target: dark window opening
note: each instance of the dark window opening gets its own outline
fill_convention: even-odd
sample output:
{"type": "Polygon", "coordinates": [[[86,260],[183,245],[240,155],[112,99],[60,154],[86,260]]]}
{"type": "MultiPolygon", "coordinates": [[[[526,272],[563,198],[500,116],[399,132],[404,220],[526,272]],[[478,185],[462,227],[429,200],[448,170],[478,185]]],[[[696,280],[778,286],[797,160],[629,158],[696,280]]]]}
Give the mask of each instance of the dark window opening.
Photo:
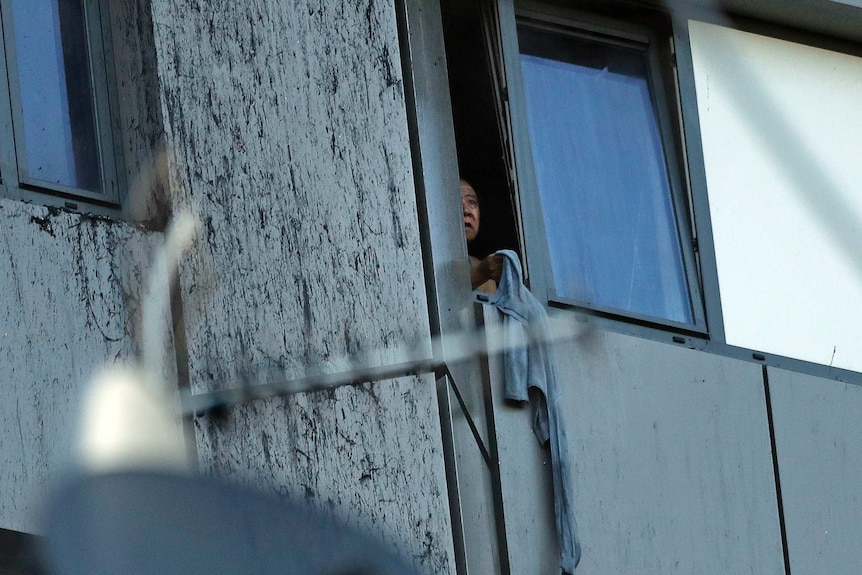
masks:
{"type": "Polygon", "coordinates": [[[498,103],[500,99],[487,38],[489,31],[488,10],[494,3],[468,0],[443,0],[441,4],[452,107],[460,176],[470,182],[477,192],[480,201],[481,219],[479,237],[469,245],[470,255],[481,258],[499,249],[511,249],[521,255],[514,196],[508,172],[506,149],[501,135],[504,129],[498,103]]]}

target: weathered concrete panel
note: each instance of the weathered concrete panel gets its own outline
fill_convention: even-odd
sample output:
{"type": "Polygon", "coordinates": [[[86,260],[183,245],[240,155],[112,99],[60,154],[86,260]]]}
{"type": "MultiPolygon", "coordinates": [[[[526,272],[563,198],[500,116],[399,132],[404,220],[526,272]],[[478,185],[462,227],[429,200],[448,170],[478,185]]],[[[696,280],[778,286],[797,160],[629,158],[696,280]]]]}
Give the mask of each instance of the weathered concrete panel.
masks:
{"type": "Polygon", "coordinates": [[[338,388],[332,391],[257,402],[230,411],[227,421],[198,418],[195,424],[203,438],[198,451],[202,465],[220,476],[245,484],[259,487],[308,502],[355,525],[370,529],[426,573],[448,573],[452,571],[451,539],[440,539],[450,529],[448,514],[440,512],[447,499],[438,423],[428,418],[436,412],[436,392],[432,375],[338,388]]]}
{"type": "Polygon", "coordinates": [[[0,410],[0,527],[31,532],[39,530],[34,514],[53,477],[65,464],[79,390],[97,368],[116,359],[130,358],[134,352],[133,336],[140,291],[158,234],[148,234],[128,225],[92,219],[0,198],[0,373],[4,373],[3,394],[0,410]]]}
{"type": "Polygon", "coordinates": [[[393,6],[382,1],[305,3],[264,1],[199,3],[195,0],[155,0],[153,10],[167,140],[172,154],[172,186],[176,204],[195,206],[204,220],[203,236],[182,276],[193,385],[204,387],[231,385],[240,367],[272,363],[302,374],[306,365],[364,351],[383,361],[393,359],[384,346],[427,337],[427,314],[393,6]]]}
{"type": "Polygon", "coordinates": [[[776,446],[781,483],[790,565],[792,573],[857,574],[862,563],[862,549],[859,544],[862,530],[862,498],[859,487],[859,479],[862,475],[862,416],[862,387],[777,369],[769,369],[770,394],[772,399],[776,446]]]}
{"type": "MultiPolygon", "coordinates": [[[[784,573],[766,410],[760,366],[658,343],[605,332],[585,331],[582,337],[558,348],[559,373],[575,483],[576,511],[584,553],[577,574],[622,573],[730,573],[784,573]]],[[[513,574],[553,573],[557,558],[547,454],[537,444],[530,429],[529,409],[503,404],[499,366],[491,372],[497,380],[495,403],[508,540],[513,574]]]]}
{"type": "MultiPolygon", "coordinates": [[[[345,355],[387,363],[398,359],[390,346],[413,341],[427,342],[429,329],[394,8],[382,0],[304,2],[261,0],[204,3],[197,0],[151,0],[174,205],[193,205],[201,215],[204,231],[181,275],[191,387],[202,390],[235,385],[247,373],[276,369],[285,377],[300,375],[313,368],[343,369],[345,355]]],[[[275,491],[313,495],[338,506],[339,511],[401,540],[418,562],[437,572],[452,572],[452,542],[433,379],[403,380],[251,405],[233,411],[229,425],[221,428],[201,419],[196,425],[202,466],[232,477],[238,474],[275,491]]]]}
{"type": "Polygon", "coordinates": [[[117,145],[121,154],[125,196],[123,206],[124,215],[130,220],[151,222],[160,228],[166,221],[168,204],[163,152],[163,126],[159,97],[157,67],[150,0],[117,0],[108,6],[112,54],[114,91],[117,107],[115,115],[117,145]]]}

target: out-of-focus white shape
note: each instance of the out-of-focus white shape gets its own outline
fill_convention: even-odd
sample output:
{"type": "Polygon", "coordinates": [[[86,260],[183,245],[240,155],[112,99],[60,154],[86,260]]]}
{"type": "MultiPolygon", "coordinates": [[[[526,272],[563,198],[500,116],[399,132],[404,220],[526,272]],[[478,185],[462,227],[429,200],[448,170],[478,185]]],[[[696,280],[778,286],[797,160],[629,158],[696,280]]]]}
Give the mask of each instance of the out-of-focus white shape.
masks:
{"type": "Polygon", "coordinates": [[[862,372],[862,226],[862,59],[852,56],[690,20],[689,27],[726,339],[731,344],[862,372]]]}
{"type": "Polygon", "coordinates": [[[171,281],[178,271],[181,259],[195,237],[198,227],[197,220],[190,212],[180,212],[171,222],[165,235],[164,245],[155,255],[142,308],[141,366],[119,365],[107,368],[94,378],[85,393],[76,450],[79,464],[89,471],[100,472],[134,469],[155,469],[188,472],[191,468],[180,420],[178,405],[169,401],[169,391],[159,377],[163,373],[162,356],[170,330],[168,325],[171,281]]]}
{"type": "MultiPolygon", "coordinates": [[[[199,227],[198,220],[192,213],[183,211],[178,213],[172,220],[165,235],[165,242],[163,248],[157,252],[149,274],[149,281],[143,306],[143,317],[141,334],[142,362],[144,373],[155,377],[163,372],[160,358],[170,329],[166,321],[169,316],[170,292],[172,279],[177,274],[182,256],[190,248],[199,227]]],[[[156,381],[146,381],[148,385],[159,391],[156,381]]]]}
{"type": "Polygon", "coordinates": [[[191,469],[181,425],[176,407],[171,405],[165,396],[156,392],[144,383],[145,378],[140,370],[129,366],[118,365],[106,369],[96,376],[86,391],[75,448],[78,462],[85,470],[96,473],[105,473],[114,471],[147,469],[188,473],[191,469]]]}

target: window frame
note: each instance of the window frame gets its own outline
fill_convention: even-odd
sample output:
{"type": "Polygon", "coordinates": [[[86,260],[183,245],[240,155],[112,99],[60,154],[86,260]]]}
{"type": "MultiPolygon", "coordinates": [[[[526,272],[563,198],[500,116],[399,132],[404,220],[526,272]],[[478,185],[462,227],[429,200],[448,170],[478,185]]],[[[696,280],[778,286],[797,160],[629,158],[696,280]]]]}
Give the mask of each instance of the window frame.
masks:
{"type": "MultiPolygon", "coordinates": [[[[688,4],[675,6],[671,13],[677,71],[679,109],[685,121],[682,123],[693,216],[697,224],[700,268],[706,313],[709,327],[709,347],[716,352],[744,359],[763,361],[768,357],[771,365],[786,365],[795,370],[821,375],[820,370],[834,376],[836,369],[800,360],[728,345],[726,341],[715,248],[710,211],[710,205],[695,83],[694,68],[690,45],[688,21],[695,20],[833,51],[862,57],[862,31],[854,30],[855,37],[846,36],[847,30],[836,25],[846,26],[848,21],[858,21],[862,16],[862,8],[845,5],[837,6],[834,0],[817,0],[818,5],[810,7],[822,17],[822,21],[806,20],[804,12],[797,14],[784,14],[756,5],[746,6],[754,11],[750,14],[740,12],[740,6],[728,5],[727,11],[721,12],[711,8],[688,4]],[[847,19],[847,11],[852,12],[853,18],[847,19]]],[[[845,371],[840,379],[847,381],[858,379],[856,372],[845,371]]]]}
{"type": "Polygon", "coordinates": [[[30,177],[27,173],[27,154],[23,128],[24,122],[18,73],[14,25],[12,15],[12,0],[0,0],[0,24],[2,28],[0,52],[0,125],[3,129],[0,139],[0,196],[17,200],[88,213],[116,217],[120,215],[123,193],[120,153],[116,119],[115,92],[112,82],[112,59],[108,0],[81,0],[84,14],[90,87],[92,91],[95,141],[99,164],[99,181],[103,191],[95,192],[30,177]]]}
{"type": "MultiPolygon", "coordinates": [[[[517,184],[521,197],[526,253],[531,272],[531,290],[551,307],[574,310],[598,317],[704,339],[709,337],[712,315],[707,313],[695,230],[699,229],[693,209],[685,146],[686,138],[675,61],[675,33],[667,39],[667,47],[663,48],[658,32],[643,24],[533,1],[499,0],[499,10],[513,134],[517,184]],[[549,241],[544,224],[529,137],[517,34],[518,25],[583,35],[598,36],[635,43],[644,46],[648,69],[648,81],[661,139],[678,236],[682,262],[692,309],[693,323],[690,324],[564,298],[554,292],[551,273],[549,241]]],[[[669,16],[665,18],[668,30],[675,30],[673,20],[669,16]]]]}
{"type": "MultiPolygon", "coordinates": [[[[727,0],[721,10],[688,0],[670,6],[658,0],[545,0],[531,4],[553,11],[554,5],[581,6],[583,10],[615,14],[621,10],[660,15],[671,26],[677,75],[675,95],[679,108],[683,160],[690,192],[691,218],[697,233],[700,286],[709,331],[708,335],[675,330],[652,322],[640,323],[630,317],[617,315],[605,317],[592,310],[566,307],[558,313],[560,320],[582,323],[596,329],[665,343],[761,365],[862,386],[862,373],[727,344],[725,338],[700,135],[700,128],[686,21],[692,19],[727,25],[747,31],[855,55],[862,55],[862,7],[845,5],[834,0],[811,0],[791,11],[767,1],[727,0]]],[[[438,73],[447,63],[439,48],[440,38],[429,44],[423,25],[441,12],[439,0],[396,0],[424,18],[422,24],[405,25],[402,33],[411,55],[405,67],[417,80],[417,90],[408,107],[419,120],[412,141],[422,166],[416,178],[442,197],[420,195],[420,205],[431,214],[451,213],[450,185],[437,190],[439,182],[451,179],[458,168],[454,156],[456,147],[449,107],[451,87],[447,78],[438,73]]],[[[493,37],[493,53],[498,55],[502,73],[497,86],[502,104],[500,113],[508,139],[507,154],[522,154],[526,126],[518,123],[523,116],[518,113],[520,82],[512,70],[517,69],[518,50],[515,29],[515,2],[523,8],[525,0],[482,0],[499,26],[499,37],[493,37]]],[[[525,212],[515,221],[530,248],[522,251],[523,265],[532,272],[527,279],[536,296],[548,306],[541,263],[537,255],[546,241],[540,214],[529,214],[536,209],[522,188],[531,175],[532,164],[522,162],[506,175],[525,212]]],[[[445,274],[435,277],[429,292],[440,307],[451,312],[468,299],[455,294],[463,282],[463,270],[455,263],[466,248],[441,251],[434,241],[422,253],[445,274]]],[[[447,219],[431,218],[429,225],[447,249],[463,240],[463,229],[447,219]]]]}
{"type": "MultiPolygon", "coordinates": [[[[692,217],[696,224],[702,293],[709,329],[708,336],[677,332],[661,326],[639,324],[626,317],[603,318],[588,310],[562,310],[560,320],[589,324],[590,333],[610,332],[666,343],[776,369],[780,369],[862,386],[862,373],[728,344],[725,342],[705,178],[690,51],[686,21],[690,18],[712,23],[729,22],[739,29],[846,53],[862,55],[862,8],[828,0],[809,0],[792,11],[768,1],[726,0],[720,10],[689,0],[672,5],[656,0],[630,0],[624,5],[657,12],[671,19],[683,131],[685,158],[691,192],[692,217]]],[[[426,262],[428,293],[437,317],[451,328],[462,329],[464,320],[457,314],[469,300],[466,275],[466,253],[459,213],[453,213],[458,166],[450,103],[451,84],[445,74],[446,64],[440,20],[441,6],[439,0],[395,0],[403,12],[400,29],[408,110],[420,217],[426,222],[430,239],[422,246],[426,262]]],[[[503,75],[495,89],[499,90],[508,154],[521,141],[516,139],[518,113],[504,113],[519,103],[516,94],[519,84],[507,85],[512,78],[512,35],[501,32],[514,29],[514,0],[482,0],[499,24],[500,37],[492,36],[494,54],[499,55],[503,75]]],[[[526,214],[517,222],[531,247],[521,252],[524,266],[535,264],[535,275],[528,278],[536,296],[543,299],[540,261],[533,262],[536,244],[547,240],[531,226],[523,227],[530,219],[526,214]]],[[[506,174],[515,193],[520,194],[527,167],[506,174]]],[[[585,10],[618,3],[581,1],[585,10]]],[[[522,195],[524,211],[534,210],[527,195],[522,195]]],[[[564,0],[569,7],[579,0],[564,0]]]]}
{"type": "Polygon", "coordinates": [[[678,77],[680,83],[681,109],[687,120],[684,127],[687,140],[696,144],[687,147],[687,152],[693,198],[693,207],[700,231],[700,245],[706,297],[705,302],[712,326],[709,347],[713,351],[737,358],[757,361],[772,366],[842,381],[862,384],[862,373],[794,357],[728,344],[724,326],[715,241],[712,228],[710,212],[711,208],[695,83],[694,65],[689,36],[689,21],[693,20],[829,51],[862,58],[862,32],[857,29],[854,36],[846,36],[846,30],[838,28],[832,31],[836,18],[846,25],[846,11],[854,12],[850,21],[862,20],[862,8],[849,5],[836,6],[835,0],[819,0],[818,5],[825,22],[803,22],[798,14],[786,21],[781,21],[778,14],[766,13],[750,14],[732,11],[722,12],[704,7],[688,5],[674,10],[672,15],[675,43],[677,47],[678,77]]]}

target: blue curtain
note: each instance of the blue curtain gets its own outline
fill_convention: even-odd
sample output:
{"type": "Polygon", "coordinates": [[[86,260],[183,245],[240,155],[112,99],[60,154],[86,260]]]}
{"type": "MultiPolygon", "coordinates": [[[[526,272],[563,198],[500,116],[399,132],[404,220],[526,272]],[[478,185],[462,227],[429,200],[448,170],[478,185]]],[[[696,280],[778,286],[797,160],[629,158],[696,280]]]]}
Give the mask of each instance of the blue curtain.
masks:
{"type": "Polygon", "coordinates": [[[662,145],[645,75],[631,75],[631,64],[619,66],[625,73],[538,57],[522,53],[521,60],[531,145],[550,251],[554,288],[560,297],[691,324],[692,313],[662,145]]]}

